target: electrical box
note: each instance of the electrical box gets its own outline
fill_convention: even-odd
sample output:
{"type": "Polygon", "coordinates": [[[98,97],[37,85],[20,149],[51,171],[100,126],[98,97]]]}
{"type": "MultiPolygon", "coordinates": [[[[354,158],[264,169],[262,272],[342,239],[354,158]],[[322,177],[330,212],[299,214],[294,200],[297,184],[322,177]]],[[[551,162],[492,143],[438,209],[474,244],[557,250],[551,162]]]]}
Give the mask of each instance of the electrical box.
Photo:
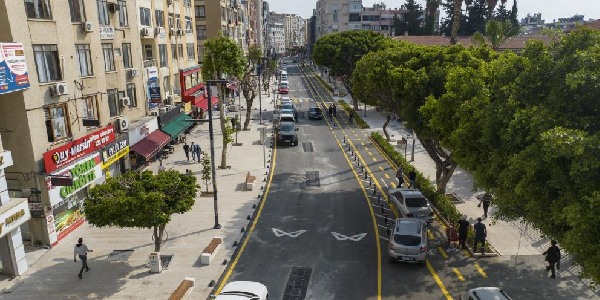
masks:
{"type": "Polygon", "coordinates": [[[160,253],[158,252],[151,252],[148,259],[151,273],[161,273],[162,269],[162,267],[160,257],[160,253]]]}

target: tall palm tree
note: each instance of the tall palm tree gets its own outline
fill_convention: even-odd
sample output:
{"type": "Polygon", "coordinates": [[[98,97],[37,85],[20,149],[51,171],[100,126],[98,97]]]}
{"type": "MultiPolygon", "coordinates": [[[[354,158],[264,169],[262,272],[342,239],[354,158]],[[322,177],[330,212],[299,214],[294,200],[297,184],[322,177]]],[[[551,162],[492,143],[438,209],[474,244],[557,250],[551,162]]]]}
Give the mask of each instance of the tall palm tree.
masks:
{"type": "Polygon", "coordinates": [[[481,44],[479,45],[488,44],[493,50],[497,51],[501,45],[505,43],[510,37],[518,35],[519,31],[519,27],[512,27],[509,21],[503,21],[491,20],[486,23],[485,35],[479,32],[475,33],[472,39],[474,43],[481,44]]]}
{"type": "Polygon", "coordinates": [[[452,25],[451,32],[451,37],[450,42],[453,46],[457,43],[457,39],[456,39],[460,25],[460,20],[462,11],[461,10],[463,2],[463,0],[454,0],[453,15],[452,25]]]}

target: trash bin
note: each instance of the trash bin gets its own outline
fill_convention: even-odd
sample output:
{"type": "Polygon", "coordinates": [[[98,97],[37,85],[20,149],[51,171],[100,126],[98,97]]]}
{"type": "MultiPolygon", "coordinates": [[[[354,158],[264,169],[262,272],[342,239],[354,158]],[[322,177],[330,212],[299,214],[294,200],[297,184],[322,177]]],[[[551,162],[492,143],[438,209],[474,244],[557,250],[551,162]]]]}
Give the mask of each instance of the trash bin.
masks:
{"type": "Polygon", "coordinates": [[[151,252],[149,256],[149,260],[150,270],[151,273],[159,273],[162,271],[162,267],[160,259],[160,253],[158,252],[151,252]]]}

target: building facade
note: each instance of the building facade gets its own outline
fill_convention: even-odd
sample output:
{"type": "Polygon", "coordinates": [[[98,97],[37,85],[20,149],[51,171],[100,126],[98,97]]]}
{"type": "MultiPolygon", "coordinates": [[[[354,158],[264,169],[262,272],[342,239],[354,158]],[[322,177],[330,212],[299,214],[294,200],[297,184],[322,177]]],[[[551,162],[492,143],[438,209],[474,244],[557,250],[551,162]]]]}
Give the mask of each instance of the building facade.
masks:
{"type": "Polygon", "coordinates": [[[201,64],[205,55],[204,44],[207,39],[214,38],[223,35],[231,38],[246,51],[248,46],[249,40],[246,39],[246,26],[248,18],[246,14],[246,9],[250,0],[245,0],[243,5],[241,0],[195,0],[196,22],[196,35],[198,47],[198,60],[201,64]]]}
{"type": "Polygon", "coordinates": [[[284,21],[284,28],[285,44],[286,48],[297,47],[302,46],[306,44],[307,34],[307,22],[302,17],[292,14],[286,14],[284,21]]]}
{"type": "Polygon", "coordinates": [[[362,0],[318,0],[316,4],[316,10],[315,14],[316,18],[316,39],[328,34],[338,32],[349,30],[358,30],[362,29],[362,10],[363,12],[362,0]]]}
{"type": "Polygon", "coordinates": [[[275,54],[282,55],[286,53],[285,34],[285,24],[286,14],[280,14],[273,12],[269,12],[269,19],[270,20],[269,27],[269,34],[272,38],[272,44],[273,50],[275,54]]]}
{"type": "MultiPolygon", "coordinates": [[[[393,36],[395,35],[393,26],[394,22],[394,16],[402,17],[404,10],[396,9],[386,9],[380,6],[375,6],[373,7],[365,7],[362,13],[362,29],[367,30],[371,30],[375,32],[378,32],[385,36],[393,36]]],[[[424,15],[423,18],[424,21],[424,15]]]]}

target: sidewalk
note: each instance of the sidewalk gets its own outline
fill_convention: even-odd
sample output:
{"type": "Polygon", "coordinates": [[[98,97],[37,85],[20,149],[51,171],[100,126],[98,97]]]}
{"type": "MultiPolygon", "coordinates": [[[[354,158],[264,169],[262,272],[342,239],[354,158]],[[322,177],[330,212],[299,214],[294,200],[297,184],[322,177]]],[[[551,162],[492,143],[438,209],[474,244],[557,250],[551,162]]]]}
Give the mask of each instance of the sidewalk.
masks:
{"type": "MultiPolygon", "coordinates": [[[[165,168],[183,172],[190,168],[196,176],[201,187],[192,210],[184,214],[174,215],[166,228],[168,235],[166,243],[162,246],[161,255],[174,255],[168,268],[159,273],[150,273],[147,263],[148,256],[154,249],[152,230],[125,228],[98,228],[85,223],[64,239],[55,247],[47,252],[21,276],[11,281],[6,280],[0,281],[1,299],[167,299],[185,277],[195,278],[195,286],[189,296],[190,299],[206,299],[212,290],[209,284],[212,280],[217,281],[226,268],[224,261],[229,262],[236,248],[233,244],[240,241],[243,234],[240,230],[249,224],[248,216],[252,216],[260,198],[268,170],[263,163],[263,156],[267,166],[270,159],[271,150],[268,143],[270,129],[264,150],[260,142],[260,127],[271,128],[274,93],[270,97],[262,93],[263,125],[258,125],[258,96],[254,101],[249,131],[239,131],[237,138],[241,146],[228,146],[227,164],[232,168],[217,171],[219,223],[223,226],[218,230],[213,229],[215,219],[212,196],[200,198],[200,191],[206,191],[206,184],[200,179],[201,165],[197,162],[187,162],[181,144],[175,145],[175,152],[162,161],[165,168]],[[81,262],[73,263],[73,248],[78,237],[84,237],[84,243],[95,251],[90,253],[88,261],[91,269],[89,273],[83,273],[83,280],[77,277],[81,262]],[[200,260],[201,253],[213,237],[223,237],[223,244],[210,265],[201,265],[200,260]],[[112,250],[133,249],[128,258],[121,261],[107,261],[112,250]],[[257,177],[253,191],[246,191],[244,183],[247,172],[257,177]]],[[[203,123],[196,126],[187,137],[187,143],[198,142],[204,152],[210,153],[208,123],[203,123]]],[[[219,120],[214,119],[215,164],[219,166],[221,159],[222,139],[219,120]]],[[[147,170],[158,171],[158,162],[148,165],[147,170]]],[[[245,121],[245,110],[242,110],[242,122],[245,121]]],[[[240,114],[232,111],[229,115],[240,114]]]]}

